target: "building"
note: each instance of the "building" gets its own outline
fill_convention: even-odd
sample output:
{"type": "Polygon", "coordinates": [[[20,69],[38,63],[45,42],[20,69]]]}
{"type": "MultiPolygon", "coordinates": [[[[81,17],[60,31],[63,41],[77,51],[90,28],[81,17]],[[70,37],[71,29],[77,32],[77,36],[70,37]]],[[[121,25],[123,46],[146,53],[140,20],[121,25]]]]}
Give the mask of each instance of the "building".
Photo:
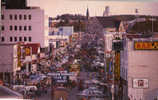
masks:
{"type": "MultiPolygon", "coordinates": [[[[156,100],[158,96],[157,94],[158,92],[158,88],[157,83],[158,85],[157,75],[158,69],[157,67],[158,63],[156,59],[157,59],[158,55],[158,39],[156,38],[133,38],[132,40],[127,38],[124,42],[125,45],[124,50],[123,50],[121,55],[122,59],[121,66],[122,64],[121,71],[121,76],[124,81],[127,82],[128,90],[128,96],[130,99],[131,100],[156,100]]],[[[128,99],[124,99],[122,100],[126,100],[128,99]]]]}
{"type": "Polygon", "coordinates": [[[48,43],[49,45],[53,45],[54,48],[59,48],[57,47],[64,46],[62,45],[69,42],[69,36],[55,35],[51,35],[53,36],[49,36],[47,37],[48,43]]]}
{"type": "Polygon", "coordinates": [[[51,44],[55,47],[53,48],[57,48],[64,45],[65,44],[69,42],[69,38],[74,32],[74,27],[72,26],[61,26],[57,28],[53,27],[49,27],[49,34],[46,38],[47,43],[45,44],[49,45],[51,44]]]}
{"type": "Polygon", "coordinates": [[[44,42],[44,28],[45,30],[44,23],[44,10],[40,9],[41,8],[34,7],[27,9],[5,9],[3,6],[2,11],[2,29],[0,43],[7,44],[14,44],[19,42],[32,43],[40,43],[41,47],[43,47],[45,46],[44,42]]]}
{"type": "Polygon", "coordinates": [[[0,44],[0,52],[1,50],[0,55],[0,70],[1,68],[0,73],[0,79],[4,81],[4,82],[8,82],[8,83],[12,82],[13,79],[14,81],[14,77],[15,75],[17,70],[19,69],[18,64],[19,60],[18,55],[17,51],[18,53],[18,46],[13,44],[0,44]]]}
{"type": "Polygon", "coordinates": [[[27,7],[27,0],[2,0],[1,6],[2,5],[3,7],[4,5],[6,9],[26,9],[27,7]]]}

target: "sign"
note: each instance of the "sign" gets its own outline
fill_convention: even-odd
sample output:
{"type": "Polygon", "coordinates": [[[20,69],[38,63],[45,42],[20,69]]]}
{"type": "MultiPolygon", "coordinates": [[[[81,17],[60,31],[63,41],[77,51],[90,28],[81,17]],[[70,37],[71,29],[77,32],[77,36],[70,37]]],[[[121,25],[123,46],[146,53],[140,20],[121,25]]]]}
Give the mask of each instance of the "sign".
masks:
{"type": "Polygon", "coordinates": [[[133,79],[133,88],[148,88],[149,87],[149,83],[148,79],[133,79]]]}
{"type": "Polygon", "coordinates": [[[118,80],[120,79],[120,61],[121,63],[120,58],[120,52],[115,52],[115,66],[114,70],[115,74],[115,79],[118,80]]]}
{"type": "Polygon", "coordinates": [[[17,63],[17,67],[21,67],[22,63],[21,65],[21,48],[19,44],[17,47],[17,61],[18,59],[17,63]]]}
{"type": "Polygon", "coordinates": [[[30,56],[31,54],[31,49],[28,47],[26,47],[25,50],[25,54],[26,56],[30,56]]]}
{"type": "Polygon", "coordinates": [[[112,50],[119,51],[123,50],[123,41],[121,40],[113,40],[112,46],[112,50]]]}
{"type": "Polygon", "coordinates": [[[135,41],[134,44],[134,49],[137,50],[158,50],[158,41],[135,41]]]}

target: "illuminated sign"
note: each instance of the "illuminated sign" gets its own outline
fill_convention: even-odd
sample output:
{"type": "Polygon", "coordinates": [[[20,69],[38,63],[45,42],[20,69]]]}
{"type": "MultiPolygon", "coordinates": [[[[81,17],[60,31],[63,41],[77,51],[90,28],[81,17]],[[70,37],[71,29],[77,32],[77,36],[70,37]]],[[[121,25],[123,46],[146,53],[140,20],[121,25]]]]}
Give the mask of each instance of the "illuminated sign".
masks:
{"type": "Polygon", "coordinates": [[[133,88],[148,88],[149,87],[149,83],[148,79],[133,79],[133,88]]]}
{"type": "Polygon", "coordinates": [[[135,41],[134,44],[134,49],[137,50],[158,50],[158,41],[135,41]]]}

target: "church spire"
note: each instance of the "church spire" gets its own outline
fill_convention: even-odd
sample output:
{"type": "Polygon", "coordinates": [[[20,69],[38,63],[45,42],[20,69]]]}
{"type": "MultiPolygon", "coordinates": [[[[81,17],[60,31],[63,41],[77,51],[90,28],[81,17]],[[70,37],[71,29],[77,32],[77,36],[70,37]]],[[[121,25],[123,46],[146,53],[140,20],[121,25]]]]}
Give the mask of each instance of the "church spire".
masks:
{"type": "Polygon", "coordinates": [[[89,10],[87,5],[86,17],[87,21],[89,18],[89,10]]]}

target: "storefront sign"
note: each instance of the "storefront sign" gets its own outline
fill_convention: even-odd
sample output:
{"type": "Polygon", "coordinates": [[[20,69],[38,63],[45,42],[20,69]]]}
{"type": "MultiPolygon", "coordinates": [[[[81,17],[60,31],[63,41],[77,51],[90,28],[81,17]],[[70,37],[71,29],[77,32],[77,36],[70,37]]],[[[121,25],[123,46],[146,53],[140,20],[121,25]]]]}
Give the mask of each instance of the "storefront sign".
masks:
{"type": "Polygon", "coordinates": [[[133,88],[148,88],[149,87],[149,83],[148,79],[133,79],[133,88]]]}
{"type": "Polygon", "coordinates": [[[158,50],[158,41],[135,41],[134,44],[134,49],[137,50],[158,50]]]}

